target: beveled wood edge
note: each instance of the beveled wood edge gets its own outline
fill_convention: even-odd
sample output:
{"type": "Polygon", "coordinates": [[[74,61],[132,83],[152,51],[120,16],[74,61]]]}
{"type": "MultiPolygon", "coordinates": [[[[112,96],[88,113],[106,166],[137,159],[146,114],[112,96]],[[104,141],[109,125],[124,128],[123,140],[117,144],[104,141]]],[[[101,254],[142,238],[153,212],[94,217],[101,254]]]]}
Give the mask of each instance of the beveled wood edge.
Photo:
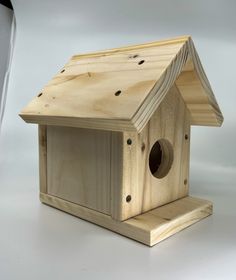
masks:
{"type": "Polygon", "coordinates": [[[72,60],[77,60],[77,59],[93,57],[104,55],[108,55],[121,52],[134,50],[138,50],[144,48],[159,46],[167,45],[172,44],[176,44],[185,42],[190,39],[190,35],[182,35],[184,36],[180,36],[173,38],[161,40],[151,42],[142,44],[138,44],[126,46],[104,50],[98,51],[82,54],[73,55],[71,59],[72,60]]]}
{"type": "Polygon", "coordinates": [[[202,201],[202,205],[196,206],[194,210],[190,211],[186,211],[186,213],[180,215],[171,220],[165,219],[165,223],[159,224],[155,227],[145,224],[145,219],[139,219],[139,217],[143,215],[143,217],[154,210],[151,210],[145,213],[121,222],[114,220],[109,216],[85,207],[61,199],[44,193],[40,193],[40,198],[41,202],[88,221],[135,240],[148,246],[152,246],[191,225],[212,214],[212,203],[208,201],[192,197],[186,197],[170,203],[160,207],[159,208],[165,209],[184,199],[189,199],[198,201],[202,201]]]}

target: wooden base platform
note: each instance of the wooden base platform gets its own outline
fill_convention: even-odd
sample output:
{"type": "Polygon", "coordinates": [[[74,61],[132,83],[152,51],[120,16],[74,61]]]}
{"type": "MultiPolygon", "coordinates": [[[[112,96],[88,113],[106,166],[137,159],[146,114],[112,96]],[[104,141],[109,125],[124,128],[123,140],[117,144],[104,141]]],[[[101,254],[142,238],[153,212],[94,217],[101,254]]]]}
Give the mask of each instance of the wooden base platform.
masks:
{"type": "Polygon", "coordinates": [[[121,222],[114,220],[109,216],[82,206],[78,205],[50,195],[42,193],[40,193],[40,200],[44,203],[91,222],[118,233],[150,246],[152,246],[174,234],[196,222],[212,214],[212,203],[208,201],[188,196],[170,203],[129,219],[125,221],[121,222]]]}

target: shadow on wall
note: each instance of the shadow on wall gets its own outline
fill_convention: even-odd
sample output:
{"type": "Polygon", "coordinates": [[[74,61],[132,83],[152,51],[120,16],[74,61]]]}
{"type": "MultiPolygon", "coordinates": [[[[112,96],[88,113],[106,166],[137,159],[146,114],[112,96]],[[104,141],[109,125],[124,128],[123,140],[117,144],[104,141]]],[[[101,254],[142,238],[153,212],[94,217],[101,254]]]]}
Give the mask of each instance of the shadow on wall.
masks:
{"type": "Polygon", "coordinates": [[[15,20],[14,11],[12,5],[10,1],[6,1],[0,0],[0,27],[1,25],[0,32],[0,130],[3,117],[6,100],[8,84],[11,63],[14,45],[15,37],[16,24],[15,20]]]}

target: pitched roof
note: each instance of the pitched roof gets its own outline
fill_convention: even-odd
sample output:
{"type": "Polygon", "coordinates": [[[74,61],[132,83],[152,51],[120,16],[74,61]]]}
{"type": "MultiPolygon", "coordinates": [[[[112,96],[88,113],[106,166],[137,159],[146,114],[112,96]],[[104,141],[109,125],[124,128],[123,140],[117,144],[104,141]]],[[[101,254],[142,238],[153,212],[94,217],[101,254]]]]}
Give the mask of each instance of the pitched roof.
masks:
{"type": "Polygon", "coordinates": [[[141,131],[147,123],[171,87],[175,83],[181,94],[190,112],[192,125],[203,125],[220,126],[224,120],[200,62],[192,41],[189,36],[174,39],[115,49],[82,55],[74,55],[63,69],[43,88],[41,93],[32,100],[20,115],[26,122],[100,129],[120,131],[131,130],[141,131]]]}

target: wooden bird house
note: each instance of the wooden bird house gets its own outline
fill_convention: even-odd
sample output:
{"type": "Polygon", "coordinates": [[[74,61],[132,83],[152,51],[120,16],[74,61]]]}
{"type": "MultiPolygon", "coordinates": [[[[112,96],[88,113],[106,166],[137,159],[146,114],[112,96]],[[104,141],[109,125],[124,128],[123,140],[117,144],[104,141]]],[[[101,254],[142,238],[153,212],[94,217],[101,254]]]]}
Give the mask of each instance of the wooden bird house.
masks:
{"type": "Polygon", "coordinates": [[[151,246],[212,213],[212,206],[211,202],[189,196],[189,167],[190,129],[191,125],[220,126],[224,120],[190,37],[186,36],[175,39],[115,49],[89,54],[73,56],[63,68],[22,111],[20,115],[26,122],[39,124],[39,130],[40,198],[42,202],[151,246]]]}

